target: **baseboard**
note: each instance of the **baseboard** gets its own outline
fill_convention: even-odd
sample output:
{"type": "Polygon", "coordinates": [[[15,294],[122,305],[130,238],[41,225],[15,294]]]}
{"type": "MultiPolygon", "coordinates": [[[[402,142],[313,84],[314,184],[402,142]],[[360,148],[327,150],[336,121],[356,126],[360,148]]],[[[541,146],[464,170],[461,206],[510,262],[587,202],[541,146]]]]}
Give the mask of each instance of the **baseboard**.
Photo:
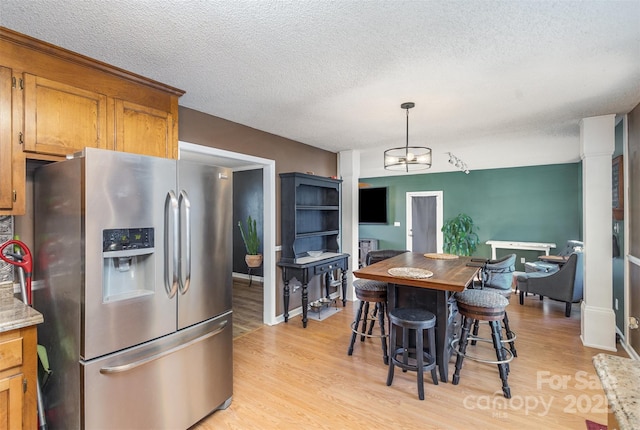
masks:
{"type": "Polygon", "coordinates": [[[249,279],[259,282],[263,282],[264,277],[255,275],[251,275],[251,277],[247,274],[235,272],[233,272],[232,275],[233,278],[247,280],[251,280],[249,279]]]}
{"type": "Polygon", "coordinates": [[[628,354],[630,358],[640,361],[640,355],[628,344],[624,335],[620,329],[616,326],[616,332],[619,336],[620,340],[620,344],[627,354],[628,354]]]}

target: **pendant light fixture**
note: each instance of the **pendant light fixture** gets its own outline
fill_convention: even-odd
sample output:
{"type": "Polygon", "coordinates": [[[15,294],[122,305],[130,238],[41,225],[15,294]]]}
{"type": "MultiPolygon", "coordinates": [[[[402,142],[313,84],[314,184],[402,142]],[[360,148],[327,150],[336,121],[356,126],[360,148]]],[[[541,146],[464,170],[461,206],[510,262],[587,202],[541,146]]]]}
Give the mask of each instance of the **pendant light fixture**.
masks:
{"type": "Polygon", "coordinates": [[[409,146],[408,140],[409,118],[409,110],[416,105],[412,102],[401,103],[401,108],[406,110],[406,146],[388,149],[384,153],[384,165],[385,169],[399,171],[403,170],[407,172],[426,169],[430,168],[432,163],[432,156],[431,149],[427,147],[409,146]]]}

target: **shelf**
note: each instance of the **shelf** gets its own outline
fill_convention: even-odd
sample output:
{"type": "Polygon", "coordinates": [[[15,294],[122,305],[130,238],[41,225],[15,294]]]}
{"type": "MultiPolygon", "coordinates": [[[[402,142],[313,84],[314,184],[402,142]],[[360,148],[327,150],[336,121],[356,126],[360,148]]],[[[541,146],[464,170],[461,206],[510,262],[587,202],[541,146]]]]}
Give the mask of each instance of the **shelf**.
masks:
{"type": "Polygon", "coordinates": [[[296,210],[313,210],[332,211],[339,211],[341,207],[337,206],[324,206],[304,205],[298,205],[297,207],[296,205],[296,210]]]}
{"type": "Polygon", "coordinates": [[[328,236],[335,235],[339,234],[339,230],[334,230],[330,231],[321,231],[304,233],[300,233],[296,234],[296,238],[305,238],[309,237],[328,236]]]}
{"type": "Polygon", "coordinates": [[[341,181],[334,179],[300,173],[282,173],[281,178],[281,218],[282,250],[281,257],[285,260],[294,260],[312,250],[321,250],[335,252],[339,252],[340,246],[339,242],[341,227],[341,181]]]}

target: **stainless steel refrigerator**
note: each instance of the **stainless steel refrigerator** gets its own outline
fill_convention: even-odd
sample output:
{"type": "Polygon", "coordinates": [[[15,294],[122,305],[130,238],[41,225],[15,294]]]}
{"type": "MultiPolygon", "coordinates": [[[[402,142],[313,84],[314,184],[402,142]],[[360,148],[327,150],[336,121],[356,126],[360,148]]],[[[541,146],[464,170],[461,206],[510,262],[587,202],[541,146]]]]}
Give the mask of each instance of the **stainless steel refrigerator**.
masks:
{"type": "Polygon", "coordinates": [[[232,256],[231,171],[209,165],[88,148],[83,153],[71,159],[40,167],[35,174],[34,196],[35,204],[36,279],[42,280],[42,286],[34,290],[35,307],[44,314],[44,324],[39,327],[39,343],[47,348],[52,374],[42,387],[49,428],[55,429],[185,429],[217,409],[224,409],[230,404],[232,396],[232,256]]]}

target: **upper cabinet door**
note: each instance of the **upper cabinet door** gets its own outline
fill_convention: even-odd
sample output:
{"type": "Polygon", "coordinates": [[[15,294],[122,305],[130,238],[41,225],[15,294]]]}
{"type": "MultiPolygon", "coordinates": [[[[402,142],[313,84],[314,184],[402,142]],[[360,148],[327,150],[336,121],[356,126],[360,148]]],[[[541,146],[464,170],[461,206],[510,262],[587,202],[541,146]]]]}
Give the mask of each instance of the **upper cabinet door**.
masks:
{"type": "Polygon", "coordinates": [[[172,113],[122,100],[115,100],[115,123],[116,135],[115,150],[165,158],[174,158],[173,117],[172,113]]]}
{"type": "Polygon", "coordinates": [[[84,147],[92,147],[110,149],[107,144],[107,99],[105,95],[89,91],[55,81],[25,73],[24,78],[24,94],[25,124],[24,147],[25,151],[64,156],[70,154],[81,151],[84,147]]]}
{"type": "Polygon", "coordinates": [[[13,204],[13,191],[14,189],[12,177],[12,97],[12,73],[11,69],[4,67],[0,67],[0,209],[11,209],[13,204]]]}

